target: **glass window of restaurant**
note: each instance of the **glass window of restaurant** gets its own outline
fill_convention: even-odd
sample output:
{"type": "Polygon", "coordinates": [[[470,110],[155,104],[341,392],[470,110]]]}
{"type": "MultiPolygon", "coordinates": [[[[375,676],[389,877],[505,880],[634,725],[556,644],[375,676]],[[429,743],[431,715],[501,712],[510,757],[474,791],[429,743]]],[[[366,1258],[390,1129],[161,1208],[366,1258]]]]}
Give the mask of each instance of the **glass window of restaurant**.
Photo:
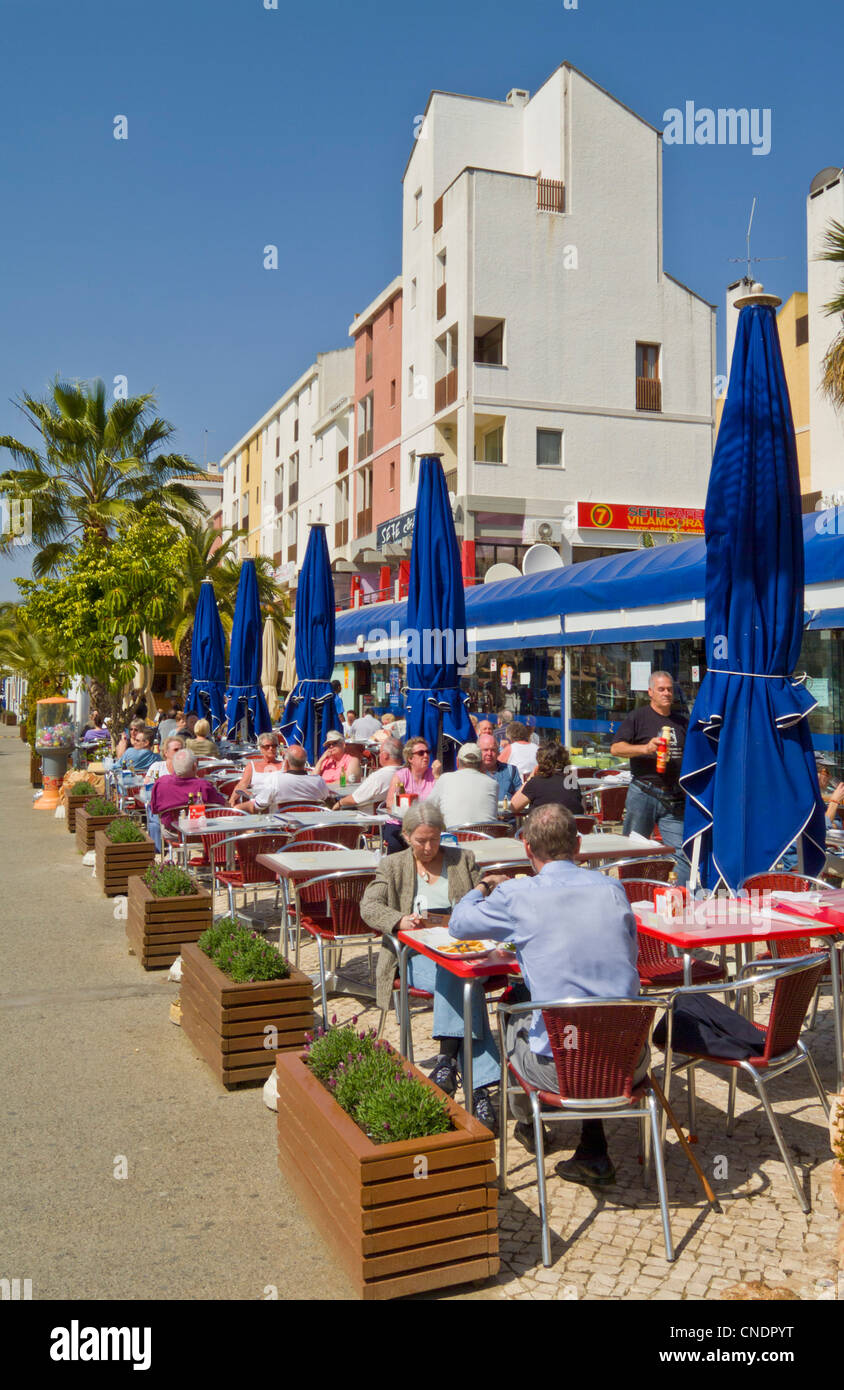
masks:
{"type": "Polygon", "coordinates": [[[536,648],[475,653],[461,681],[461,687],[467,693],[469,713],[484,715],[510,708],[516,718],[526,723],[544,738],[561,738],[562,688],[564,657],[561,648],[536,648]]]}
{"type": "Polygon", "coordinates": [[[807,672],[806,688],[817,704],[809,716],[809,724],[816,752],[834,759],[840,778],[844,773],[844,629],[823,629],[804,632],[798,670],[807,672]]]}
{"type": "Polygon", "coordinates": [[[573,751],[608,753],[619,724],[628,712],[648,701],[647,690],[642,688],[652,670],[668,670],[675,680],[675,710],[690,713],[705,672],[705,648],[703,639],[659,639],[655,641],[622,643],[571,648],[571,745],[573,751]]]}

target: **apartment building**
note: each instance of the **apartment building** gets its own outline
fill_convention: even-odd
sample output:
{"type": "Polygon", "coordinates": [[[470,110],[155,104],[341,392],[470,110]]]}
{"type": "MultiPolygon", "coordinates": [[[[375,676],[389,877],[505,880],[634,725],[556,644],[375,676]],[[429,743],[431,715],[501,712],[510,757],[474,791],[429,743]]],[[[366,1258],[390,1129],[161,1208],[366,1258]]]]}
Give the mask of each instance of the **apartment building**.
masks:
{"type": "MultiPolygon", "coordinates": [[[[833,220],[844,225],[844,168],[832,166],[822,170],[812,179],[806,203],[807,253],[807,291],[795,291],[777,311],[778,328],[795,429],[801,491],[806,511],[844,504],[844,412],[825,397],[821,389],[824,357],[842,327],[840,317],[826,314],[823,307],[840,294],[844,273],[840,264],[817,259],[823,248],[826,230],[833,220]]],[[[738,313],[734,301],[747,291],[750,282],[746,276],[728,287],[726,298],[727,379],[730,371],[738,313]]],[[[718,424],[723,410],[723,399],[718,402],[718,424]]]]}
{"type": "Polygon", "coordinates": [[[498,102],[434,91],[429,100],[403,179],[403,243],[401,512],[413,508],[418,458],[429,451],[443,455],[467,575],[481,577],[496,560],[519,564],[532,541],[549,540],[568,561],[639,543],[642,515],[703,507],[714,439],[715,308],[663,270],[661,134],[570,65],[562,64],[534,96],[516,88],[498,102]]]}

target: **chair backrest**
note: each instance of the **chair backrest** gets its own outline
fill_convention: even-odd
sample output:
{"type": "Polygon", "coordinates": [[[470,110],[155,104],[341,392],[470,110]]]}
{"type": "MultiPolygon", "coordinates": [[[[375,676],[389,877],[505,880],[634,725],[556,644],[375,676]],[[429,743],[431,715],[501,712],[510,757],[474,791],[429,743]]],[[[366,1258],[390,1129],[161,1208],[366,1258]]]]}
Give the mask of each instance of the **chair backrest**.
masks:
{"type": "Polygon", "coordinates": [[[589,834],[593,832],[596,824],[596,817],[588,815],[574,815],[575,823],[578,834],[589,834]]]}
{"type": "Polygon", "coordinates": [[[257,863],[258,855],[278,853],[288,847],[289,837],[286,832],[261,833],[247,833],[233,842],[237,864],[243,880],[243,885],[271,882],[275,882],[277,876],[273,869],[257,863]]]}
{"type": "Polygon", "coordinates": [[[569,1100],[596,1100],[623,1096],[629,1099],[633,1089],[633,1077],[642,1054],[656,1008],[663,1005],[648,1001],[639,1000],[626,1003],[579,1002],[559,1005],[541,1010],[557,1071],[559,1094],[569,1100]]]}
{"type": "Polygon", "coordinates": [[[676,869],[676,861],[672,858],[656,858],[644,859],[639,860],[619,861],[609,867],[617,870],[618,878],[623,881],[630,879],[648,880],[652,882],[667,882],[669,874],[676,869]]]}
{"type": "Polygon", "coordinates": [[[599,821],[617,821],[623,819],[628,790],[627,786],[598,787],[594,791],[594,796],[599,821]]]}
{"type": "MultiPolygon", "coordinates": [[[[229,829],[205,834],[201,836],[204,854],[209,863],[213,860],[215,867],[225,868],[227,860],[227,843],[232,837],[233,832],[229,829]]],[[[225,817],[230,818],[244,814],[230,807],[210,806],[205,809],[206,821],[225,817]]]]}
{"type": "Polygon", "coordinates": [[[327,817],[331,814],[322,803],[306,802],[299,803],[291,802],[289,803],[285,802],[278,805],[278,813],[283,816],[289,813],[300,812],[319,812],[324,811],[327,817]]]}
{"type": "Polygon", "coordinates": [[[219,791],[226,796],[230,796],[240,782],[240,776],[226,776],[215,779],[214,783],[219,791]]]}
{"type": "MultiPolygon", "coordinates": [[[[814,881],[803,875],[786,872],[769,872],[748,877],[740,886],[740,892],[757,893],[766,893],[778,890],[788,892],[803,892],[811,890],[814,881]]],[[[811,954],[811,936],[787,939],[777,938],[767,940],[769,950],[774,943],[777,957],[781,959],[801,957],[811,954]]]]}
{"type": "MultiPolygon", "coordinates": [[[[677,958],[671,957],[667,943],[657,938],[651,937],[637,928],[638,966],[652,967],[677,958]]],[[[654,903],[654,881],[643,878],[625,878],[620,882],[631,905],[638,902],[654,903]]]]}
{"type": "Polygon", "coordinates": [[[304,827],[295,831],[288,848],[298,850],[313,841],[319,841],[321,845],[328,845],[332,848],[356,849],[362,836],[361,826],[345,824],[331,824],[330,813],[326,812],[326,821],[313,826],[304,827]]]}
{"type": "Polygon", "coordinates": [[[773,997],[762,1060],[770,1060],[790,1051],[796,1046],[809,1005],[826,966],[826,957],[820,957],[816,963],[796,964],[785,974],[775,981],[773,997]]]}
{"type": "Polygon", "coordinates": [[[453,835],[459,842],[483,839],[512,837],[513,827],[504,822],[490,821],[489,822],[467,823],[460,825],[446,827],[446,833],[453,835]]]}
{"type": "MultiPolygon", "coordinates": [[[[304,831],[288,839],[285,849],[290,852],[305,853],[329,852],[336,851],[338,847],[336,843],[312,838],[303,839],[304,831]]],[[[317,903],[325,905],[326,901],[326,891],[323,883],[319,883],[312,888],[306,883],[296,885],[294,880],[294,895],[299,906],[312,906],[317,903]]]]}
{"type": "Polygon", "coordinates": [[[333,929],[336,935],[373,934],[373,929],[364,922],[360,914],[360,904],[366,888],[375,878],[375,871],[356,871],[339,878],[328,880],[326,884],[327,894],[333,929]]]}

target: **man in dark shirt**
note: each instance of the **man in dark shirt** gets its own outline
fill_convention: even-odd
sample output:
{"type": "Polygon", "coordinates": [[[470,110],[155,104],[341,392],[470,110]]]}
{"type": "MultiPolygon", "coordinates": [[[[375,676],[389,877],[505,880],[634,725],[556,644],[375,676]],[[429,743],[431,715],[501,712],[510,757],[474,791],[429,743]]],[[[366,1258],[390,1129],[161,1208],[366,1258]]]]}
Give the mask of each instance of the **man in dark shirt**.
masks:
{"type": "Polygon", "coordinates": [[[618,728],[611,749],[612,755],[629,758],[632,777],[626,801],[623,834],[635,832],[650,838],[656,825],[663,840],[674,852],[678,882],[683,884],[688,881],[690,866],[682,848],[685,798],[679,780],[688,721],[684,714],[671,714],[675,685],[669,672],[655,670],[650,677],[648,690],[650,703],[629,713],[618,728]],[[668,729],[668,762],[664,772],[657,772],[658,741],[664,728],[668,729]]]}

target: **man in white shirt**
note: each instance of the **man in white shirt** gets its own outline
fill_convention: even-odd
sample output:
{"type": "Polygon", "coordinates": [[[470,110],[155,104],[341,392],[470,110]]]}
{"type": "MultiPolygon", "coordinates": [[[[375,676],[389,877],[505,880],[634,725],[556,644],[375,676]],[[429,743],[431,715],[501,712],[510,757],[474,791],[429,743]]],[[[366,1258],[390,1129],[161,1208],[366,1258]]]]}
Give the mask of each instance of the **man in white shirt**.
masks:
{"type": "Polygon", "coordinates": [[[380,721],[370,713],[355,720],[352,726],[351,741],[365,743],[377,732],[381,729],[380,721]]]}
{"type": "Polygon", "coordinates": [[[285,750],[283,769],[270,775],[253,800],[241,803],[239,809],[252,813],[278,809],[290,804],[308,803],[315,806],[324,805],[332,799],[332,792],[322,777],[307,773],[307,757],[304,747],[292,745],[285,750]]]}
{"type": "Polygon", "coordinates": [[[523,780],[535,770],[537,761],[537,745],[531,743],[529,728],[516,720],[507,725],[506,734],[509,741],[509,753],[506,760],[516,766],[523,780]]]}
{"type": "Polygon", "coordinates": [[[398,741],[389,738],[381,744],[379,751],[379,765],[358,787],[337,802],[334,809],[351,809],[372,813],[379,804],[383,803],[396,772],[403,764],[401,745],[398,741]]]}
{"type": "Polygon", "coordinates": [[[493,821],[497,820],[498,802],[498,783],[483,771],[481,753],[476,743],[468,743],[461,746],[457,756],[457,771],[441,775],[426,801],[439,807],[447,827],[493,821]]]}

